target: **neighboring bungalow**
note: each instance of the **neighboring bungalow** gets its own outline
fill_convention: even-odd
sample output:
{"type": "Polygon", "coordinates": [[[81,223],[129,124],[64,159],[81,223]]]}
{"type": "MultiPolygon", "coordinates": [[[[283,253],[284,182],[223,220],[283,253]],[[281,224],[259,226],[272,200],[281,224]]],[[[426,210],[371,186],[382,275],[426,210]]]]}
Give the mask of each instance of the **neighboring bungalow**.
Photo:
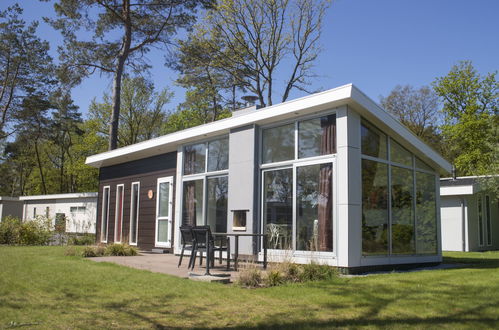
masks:
{"type": "Polygon", "coordinates": [[[470,177],[442,178],[440,184],[441,208],[442,244],[442,250],[447,251],[474,251],[499,250],[499,213],[498,196],[481,188],[479,177],[472,176],[470,177]]]}
{"type": "Polygon", "coordinates": [[[23,202],[18,199],[20,198],[16,197],[12,197],[0,196],[0,221],[7,217],[14,217],[20,219],[22,218],[22,208],[23,202]]]}
{"type": "Polygon", "coordinates": [[[96,229],[97,199],[98,194],[95,192],[89,192],[85,193],[74,193],[30,196],[22,196],[18,199],[23,202],[22,211],[22,220],[34,219],[38,216],[44,216],[53,220],[53,224],[63,226],[65,232],[72,233],[95,233],[96,229]]]}
{"type": "MultiPolygon", "coordinates": [[[[269,237],[269,261],[290,260],[301,263],[314,261],[355,271],[366,267],[441,262],[439,176],[450,173],[451,165],[352,84],[260,109],[253,107],[233,112],[232,117],[88,157],[86,163],[100,169],[97,228],[97,242],[126,242],[147,250],[160,248],[175,253],[180,253],[179,228],[181,224],[197,225],[209,224],[214,232],[267,233],[269,237]]],[[[262,261],[262,238],[241,237],[239,249],[241,254],[254,255],[262,261]]]]}

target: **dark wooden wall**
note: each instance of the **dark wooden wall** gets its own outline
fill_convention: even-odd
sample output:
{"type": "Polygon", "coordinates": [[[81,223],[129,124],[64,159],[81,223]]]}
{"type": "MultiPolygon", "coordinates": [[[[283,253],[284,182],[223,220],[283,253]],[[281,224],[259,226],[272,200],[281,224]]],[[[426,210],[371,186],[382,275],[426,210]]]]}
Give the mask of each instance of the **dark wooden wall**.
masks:
{"type": "Polygon", "coordinates": [[[130,221],[131,186],[133,182],[140,182],[139,199],[138,236],[138,247],[143,250],[150,250],[154,248],[155,236],[156,205],[157,191],[157,179],[163,177],[174,176],[172,195],[173,193],[172,226],[172,241],[173,243],[174,213],[175,198],[176,152],[172,152],[165,154],[102,168],[101,167],[99,177],[99,194],[98,199],[96,235],[97,243],[100,243],[100,238],[102,215],[102,206],[103,188],[110,185],[109,216],[108,235],[107,239],[108,243],[114,242],[115,225],[116,203],[116,187],[120,184],[124,184],[123,227],[123,234],[122,243],[129,243],[130,221]],[[148,190],[154,191],[154,197],[151,199],[148,198],[148,190]]]}

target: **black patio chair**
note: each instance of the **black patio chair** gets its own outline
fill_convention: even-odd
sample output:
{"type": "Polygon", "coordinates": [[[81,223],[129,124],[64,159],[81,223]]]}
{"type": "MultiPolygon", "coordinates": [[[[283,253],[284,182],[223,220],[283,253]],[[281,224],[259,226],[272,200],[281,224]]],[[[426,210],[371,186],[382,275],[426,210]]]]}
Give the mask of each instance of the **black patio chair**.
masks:
{"type": "Polygon", "coordinates": [[[213,267],[214,266],[215,252],[218,251],[219,253],[219,263],[222,264],[222,252],[225,251],[227,252],[227,270],[229,270],[230,260],[230,242],[227,237],[219,237],[216,242],[211,232],[210,226],[197,226],[192,228],[194,239],[194,246],[192,254],[193,258],[191,265],[191,269],[193,269],[195,264],[196,257],[198,252],[200,253],[200,265],[202,265],[203,252],[205,252],[207,256],[210,255],[210,266],[213,267]]]}
{"type": "Polygon", "coordinates": [[[193,261],[193,253],[195,243],[194,238],[194,236],[192,230],[192,226],[186,225],[181,225],[180,229],[182,248],[179,260],[178,267],[181,265],[185,250],[190,250],[191,252],[191,256],[190,256],[188,268],[190,268],[193,261]]]}

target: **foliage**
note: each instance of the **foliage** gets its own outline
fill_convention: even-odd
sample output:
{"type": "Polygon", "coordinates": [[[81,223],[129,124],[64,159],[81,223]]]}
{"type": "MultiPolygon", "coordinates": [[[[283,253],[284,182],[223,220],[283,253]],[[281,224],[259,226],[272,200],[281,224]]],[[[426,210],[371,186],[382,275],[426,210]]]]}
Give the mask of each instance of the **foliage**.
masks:
{"type": "MultiPolygon", "coordinates": [[[[129,145],[154,138],[160,135],[163,124],[167,118],[167,113],[165,109],[166,104],[171,100],[173,94],[167,88],[156,92],[152,83],[141,77],[130,78],[126,77],[123,81],[123,87],[121,91],[121,106],[119,122],[118,145],[120,147],[129,145]]],[[[93,100],[89,109],[89,118],[87,127],[93,131],[93,133],[105,138],[107,140],[109,137],[108,129],[112,110],[112,100],[110,94],[104,93],[103,102],[99,103],[93,100]]]]}
{"type": "Polygon", "coordinates": [[[445,123],[442,127],[442,133],[447,142],[448,156],[453,162],[460,175],[476,175],[497,174],[499,142],[499,84],[496,78],[497,72],[493,72],[483,76],[479,74],[470,61],[463,61],[453,67],[447,75],[436,79],[433,84],[436,93],[442,98],[445,123]]]}
{"type": "Polygon", "coordinates": [[[99,246],[101,245],[97,246],[85,246],[82,252],[82,256],[87,258],[92,257],[100,257],[105,255],[106,249],[104,246],[99,246]]]}
{"type": "Polygon", "coordinates": [[[265,279],[266,285],[270,287],[274,286],[278,286],[283,284],[284,282],[285,284],[285,279],[282,273],[278,270],[270,270],[267,274],[267,275],[265,279]]]}
{"type": "Polygon", "coordinates": [[[51,220],[44,217],[37,217],[36,219],[22,222],[18,219],[11,217],[5,217],[0,223],[0,244],[17,245],[47,245],[50,241],[51,235],[51,220]]]}
{"type": "Polygon", "coordinates": [[[130,68],[137,73],[143,73],[149,66],[145,56],[152,47],[167,46],[179,29],[188,29],[196,19],[196,11],[198,7],[211,5],[211,0],[187,0],[183,1],[165,0],[151,0],[135,2],[128,0],[83,1],[75,0],[58,0],[54,6],[58,19],[46,19],[53,27],[61,31],[64,38],[64,46],[59,47],[60,59],[62,63],[60,73],[61,78],[74,84],[79,83],[83,78],[93,74],[96,70],[113,76],[112,116],[110,120],[109,143],[109,149],[115,149],[118,145],[118,128],[121,105],[121,89],[122,77],[126,72],[126,68],[130,68]]]}
{"type": "Polygon", "coordinates": [[[95,234],[84,234],[80,235],[77,235],[70,238],[68,244],[71,245],[90,245],[95,243],[95,234]]]}
{"type": "Polygon", "coordinates": [[[251,266],[243,268],[239,271],[238,278],[236,282],[237,285],[244,287],[252,288],[259,287],[263,284],[263,278],[262,271],[258,269],[255,265],[251,265],[251,266]]]}
{"type": "Polygon", "coordinates": [[[301,265],[302,270],[300,276],[301,282],[312,281],[319,281],[330,280],[337,277],[338,273],[336,269],[327,265],[324,265],[313,262],[312,263],[301,265]]]}
{"type": "Polygon", "coordinates": [[[381,97],[380,103],[382,107],[394,115],[398,119],[416,135],[422,139],[436,150],[441,152],[446,148],[443,148],[439,127],[442,117],[439,111],[439,102],[438,97],[434,91],[428,86],[423,86],[417,89],[409,85],[402,86],[398,85],[385,97],[381,97]]]}
{"type": "Polygon", "coordinates": [[[286,102],[292,89],[306,90],[309,83],[308,79],[313,77],[312,67],[320,52],[319,42],[322,30],[322,25],[325,12],[329,5],[329,1],[299,0],[295,1],[283,0],[223,0],[218,2],[214,9],[209,11],[202,22],[197,25],[186,41],[180,44],[180,63],[178,68],[182,75],[178,82],[189,87],[193,86],[213,99],[211,108],[220,103],[221,92],[228,90],[234,107],[236,90],[246,90],[257,96],[260,104],[264,106],[273,104],[276,92],[274,84],[276,77],[285,77],[284,88],[281,92],[281,100],[286,102]]]}
{"type": "Polygon", "coordinates": [[[122,244],[114,243],[114,244],[107,245],[105,254],[107,255],[114,256],[134,256],[138,255],[138,249],[134,247],[127,244],[122,244]]]}

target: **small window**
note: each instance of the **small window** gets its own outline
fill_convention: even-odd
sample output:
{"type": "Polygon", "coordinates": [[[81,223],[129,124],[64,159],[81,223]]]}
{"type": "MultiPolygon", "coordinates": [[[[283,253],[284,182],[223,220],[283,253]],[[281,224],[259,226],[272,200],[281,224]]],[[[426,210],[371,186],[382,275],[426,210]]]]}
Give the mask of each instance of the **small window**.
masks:
{"type": "Polygon", "coordinates": [[[36,218],[37,214],[37,211],[35,206],[33,209],[33,218],[36,218]]]}
{"type": "Polygon", "coordinates": [[[219,171],[228,169],[229,151],[229,141],[228,137],[223,139],[215,140],[208,143],[208,171],[219,171]]]}
{"type": "Polygon", "coordinates": [[[362,154],[377,158],[386,159],[387,157],[387,136],[383,133],[366,123],[361,123],[361,150],[362,154]]]}
{"type": "Polygon", "coordinates": [[[336,115],[329,115],[299,122],[298,135],[298,157],[303,158],[331,154],[336,152],[336,115]]]}
{"type": "Polygon", "coordinates": [[[264,129],[262,133],[262,163],[271,163],[295,159],[295,123],[285,125],[266,129],[264,129]]]}
{"type": "Polygon", "coordinates": [[[197,144],[184,147],[184,175],[194,174],[201,173],[205,172],[205,160],[206,156],[205,143],[197,144]]]}

